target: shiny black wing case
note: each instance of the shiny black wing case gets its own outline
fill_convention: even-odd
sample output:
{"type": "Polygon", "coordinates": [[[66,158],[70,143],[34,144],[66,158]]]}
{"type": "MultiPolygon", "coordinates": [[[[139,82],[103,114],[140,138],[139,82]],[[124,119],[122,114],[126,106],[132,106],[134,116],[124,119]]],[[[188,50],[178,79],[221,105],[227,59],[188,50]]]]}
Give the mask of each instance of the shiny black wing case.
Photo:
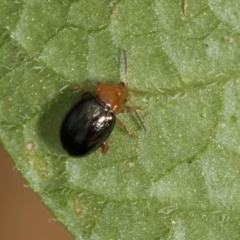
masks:
{"type": "Polygon", "coordinates": [[[63,148],[72,156],[83,157],[91,153],[100,147],[104,141],[106,141],[115,126],[116,118],[115,114],[111,110],[110,108],[99,102],[97,100],[90,92],[84,92],[80,99],[67,114],[62,124],[60,132],[60,137],[63,148]]]}

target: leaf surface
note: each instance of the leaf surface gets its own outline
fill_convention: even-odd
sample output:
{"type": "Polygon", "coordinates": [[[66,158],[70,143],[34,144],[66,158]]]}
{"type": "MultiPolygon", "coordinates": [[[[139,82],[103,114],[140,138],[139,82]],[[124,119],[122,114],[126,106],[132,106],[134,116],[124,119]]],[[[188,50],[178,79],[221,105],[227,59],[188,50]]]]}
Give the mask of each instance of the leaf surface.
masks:
{"type": "Polygon", "coordinates": [[[44,203],[72,234],[77,239],[239,239],[240,211],[239,207],[240,195],[240,129],[240,54],[239,1],[208,0],[188,1],[186,15],[183,11],[183,1],[99,1],[95,0],[85,1],[56,0],[46,1],[34,0],[8,2],[0,0],[0,137],[19,170],[32,188],[40,197],[44,203]],[[124,134],[120,127],[116,127],[110,137],[110,150],[105,156],[98,150],[84,159],[70,158],[62,148],[59,139],[59,130],[63,117],[80,96],[77,86],[81,85],[92,91],[97,82],[115,83],[125,81],[124,70],[123,48],[127,51],[128,69],[128,84],[132,102],[136,106],[145,109],[139,113],[148,129],[145,133],[133,114],[122,114],[118,116],[131,132],[138,134],[139,139],[132,139],[124,134]]]}

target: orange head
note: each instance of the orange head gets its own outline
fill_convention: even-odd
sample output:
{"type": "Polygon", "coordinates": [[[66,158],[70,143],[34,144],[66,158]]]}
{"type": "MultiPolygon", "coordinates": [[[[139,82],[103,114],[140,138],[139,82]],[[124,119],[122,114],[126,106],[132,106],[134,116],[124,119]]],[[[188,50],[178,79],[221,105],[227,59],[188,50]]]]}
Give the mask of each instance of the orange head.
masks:
{"type": "Polygon", "coordinates": [[[128,91],[127,88],[123,82],[121,82],[119,83],[114,85],[110,85],[106,83],[100,83],[95,87],[97,98],[98,98],[100,102],[104,103],[116,114],[123,112],[128,95],[128,91]]]}

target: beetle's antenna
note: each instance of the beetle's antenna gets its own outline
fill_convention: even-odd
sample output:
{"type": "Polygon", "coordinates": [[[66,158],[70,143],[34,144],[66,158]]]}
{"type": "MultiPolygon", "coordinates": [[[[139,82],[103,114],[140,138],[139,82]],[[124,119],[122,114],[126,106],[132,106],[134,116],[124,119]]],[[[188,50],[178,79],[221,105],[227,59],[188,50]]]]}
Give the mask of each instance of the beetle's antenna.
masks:
{"type": "MultiPolygon", "coordinates": [[[[125,71],[125,84],[127,88],[128,86],[128,73],[127,75],[128,70],[127,72],[128,68],[127,61],[126,50],[124,50],[124,55],[125,71]]],[[[142,120],[139,115],[135,109],[133,109],[133,110],[139,121],[145,131],[147,131],[147,130],[142,120]]]]}
{"type": "Polygon", "coordinates": [[[134,112],[142,126],[145,131],[147,131],[147,130],[142,120],[136,110],[134,110],[134,112]]]}

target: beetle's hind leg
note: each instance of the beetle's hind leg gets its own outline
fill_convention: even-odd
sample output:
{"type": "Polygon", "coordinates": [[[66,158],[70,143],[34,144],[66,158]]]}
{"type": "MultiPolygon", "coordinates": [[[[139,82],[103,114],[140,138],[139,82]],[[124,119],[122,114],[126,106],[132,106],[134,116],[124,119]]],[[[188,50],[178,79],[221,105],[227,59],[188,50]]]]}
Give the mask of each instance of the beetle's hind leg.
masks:
{"type": "Polygon", "coordinates": [[[106,141],[102,143],[101,147],[101,151],[104,155],[108,150],[109,148],[109,144],[107,139],[106,141]]]}

